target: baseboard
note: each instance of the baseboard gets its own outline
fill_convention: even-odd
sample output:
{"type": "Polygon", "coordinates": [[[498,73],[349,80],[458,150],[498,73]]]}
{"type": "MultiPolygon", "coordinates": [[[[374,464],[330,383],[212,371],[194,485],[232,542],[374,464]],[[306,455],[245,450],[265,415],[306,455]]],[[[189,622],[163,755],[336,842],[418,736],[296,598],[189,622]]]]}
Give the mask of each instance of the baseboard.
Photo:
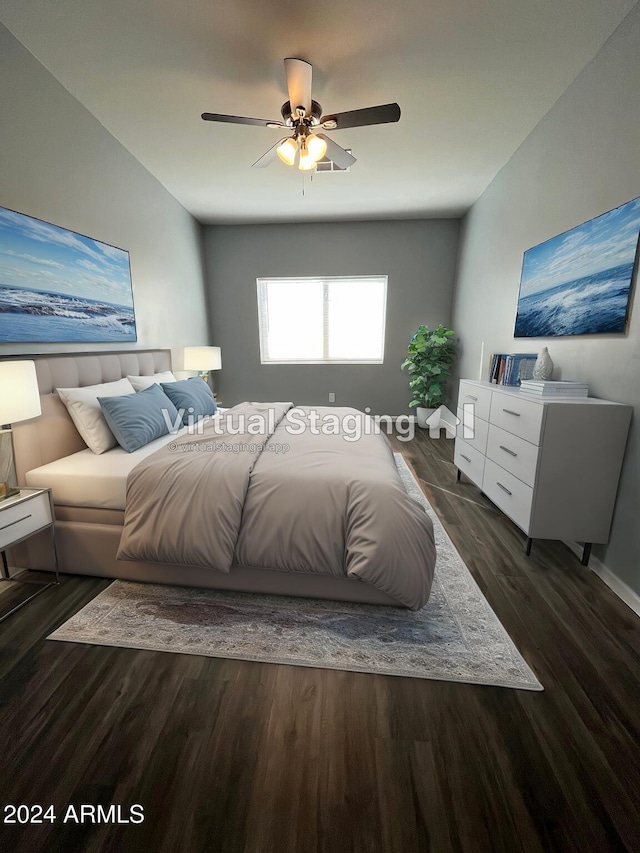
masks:
{"type": "MultiPolygon", "coordinates": [[[[600,577],[603,582],[633,611],[640,616],[640,596],[595,556],[591,554],[588,568],[600,577]]],[[[575,542],[565,541],[565,545],[581,559],[583,546],[575,542]]]]}

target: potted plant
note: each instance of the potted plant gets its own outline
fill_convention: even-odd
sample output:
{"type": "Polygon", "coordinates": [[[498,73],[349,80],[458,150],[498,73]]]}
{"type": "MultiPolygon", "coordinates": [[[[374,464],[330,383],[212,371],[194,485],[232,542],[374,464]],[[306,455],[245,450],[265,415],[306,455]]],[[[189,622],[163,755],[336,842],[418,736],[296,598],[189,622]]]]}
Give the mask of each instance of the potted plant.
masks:
{"type": "Polygon", "coordinates": [[[455,345],[451,339],[454,332],[441,324],[433,331],[424,325],[420,325],[408,344],[407,356],[400,369],[407,369],[410,375],[410,385],[413,397],[408,406],[416,408],[418,426],[424,428],[428,427],[426,421],[436,409],[444,403],[445,383],[455,356],[455,345]]]}

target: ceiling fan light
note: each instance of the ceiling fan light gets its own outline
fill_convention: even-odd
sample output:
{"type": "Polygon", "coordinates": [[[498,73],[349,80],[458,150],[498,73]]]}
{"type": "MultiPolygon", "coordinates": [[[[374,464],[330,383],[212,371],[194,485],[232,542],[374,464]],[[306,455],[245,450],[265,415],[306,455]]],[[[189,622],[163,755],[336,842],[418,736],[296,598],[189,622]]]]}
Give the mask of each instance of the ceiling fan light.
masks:
{"type": "Polygon", "coordinates": [[[316,165],[316,160],[312,155],[308,153],[303,155],[301,152],[298,167],[299,169],[305,171],[314,169],[316,165]]]}
{"type": "Polygon", "coordinates": [[[287,139],[277,147],[276,151],[279,158],[285,164],[290,166],[294,164],[297,151],[297,145],[295,140],[291,137],[287,139]]]}
{"type": "Polygon", "coordinates": [[[298,164],[298,168],[303,171],[312,170],[316,164],[316,159],[310,151],[307,145],[308,139],[307,135],[300,138],[300,151],[298,164]]]}
{"type": "Polygon", "coordinates": [[[309,154],[316,162],[325,156],[327,148],[327,144],[325,140],[314,134],[308,136],[306,141],[309,154]]]}

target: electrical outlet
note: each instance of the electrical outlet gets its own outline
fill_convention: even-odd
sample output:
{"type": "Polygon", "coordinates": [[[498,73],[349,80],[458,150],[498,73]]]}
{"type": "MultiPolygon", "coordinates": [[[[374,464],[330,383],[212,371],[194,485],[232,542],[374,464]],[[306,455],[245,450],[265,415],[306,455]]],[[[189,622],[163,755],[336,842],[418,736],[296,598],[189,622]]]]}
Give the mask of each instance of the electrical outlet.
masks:
{"type": "Polygon", "coordinates": [[[334,392],[329,392],[328,398],[330,403],[335,403],[336,400],[336,396],[334,392]]]}

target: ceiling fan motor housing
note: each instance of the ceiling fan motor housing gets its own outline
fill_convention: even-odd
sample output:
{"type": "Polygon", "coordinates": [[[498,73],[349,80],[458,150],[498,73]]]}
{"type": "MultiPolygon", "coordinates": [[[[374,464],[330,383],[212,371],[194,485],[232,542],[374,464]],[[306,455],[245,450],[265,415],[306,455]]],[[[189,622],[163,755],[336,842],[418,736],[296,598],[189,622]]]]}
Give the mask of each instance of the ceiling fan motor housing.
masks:
{"type": "Polygon", "coordinates": [[[305,123],[307,126],[319,124],[320,118],[322,114],[322,106],[316,101],[312,100],[310,115],[304,116],[301,120],[294,116],[294,112],[291,107],[290,101],[287,101],[282,105],[281,112],[284,123],[291,128],[297,123],[305,123]]]}

